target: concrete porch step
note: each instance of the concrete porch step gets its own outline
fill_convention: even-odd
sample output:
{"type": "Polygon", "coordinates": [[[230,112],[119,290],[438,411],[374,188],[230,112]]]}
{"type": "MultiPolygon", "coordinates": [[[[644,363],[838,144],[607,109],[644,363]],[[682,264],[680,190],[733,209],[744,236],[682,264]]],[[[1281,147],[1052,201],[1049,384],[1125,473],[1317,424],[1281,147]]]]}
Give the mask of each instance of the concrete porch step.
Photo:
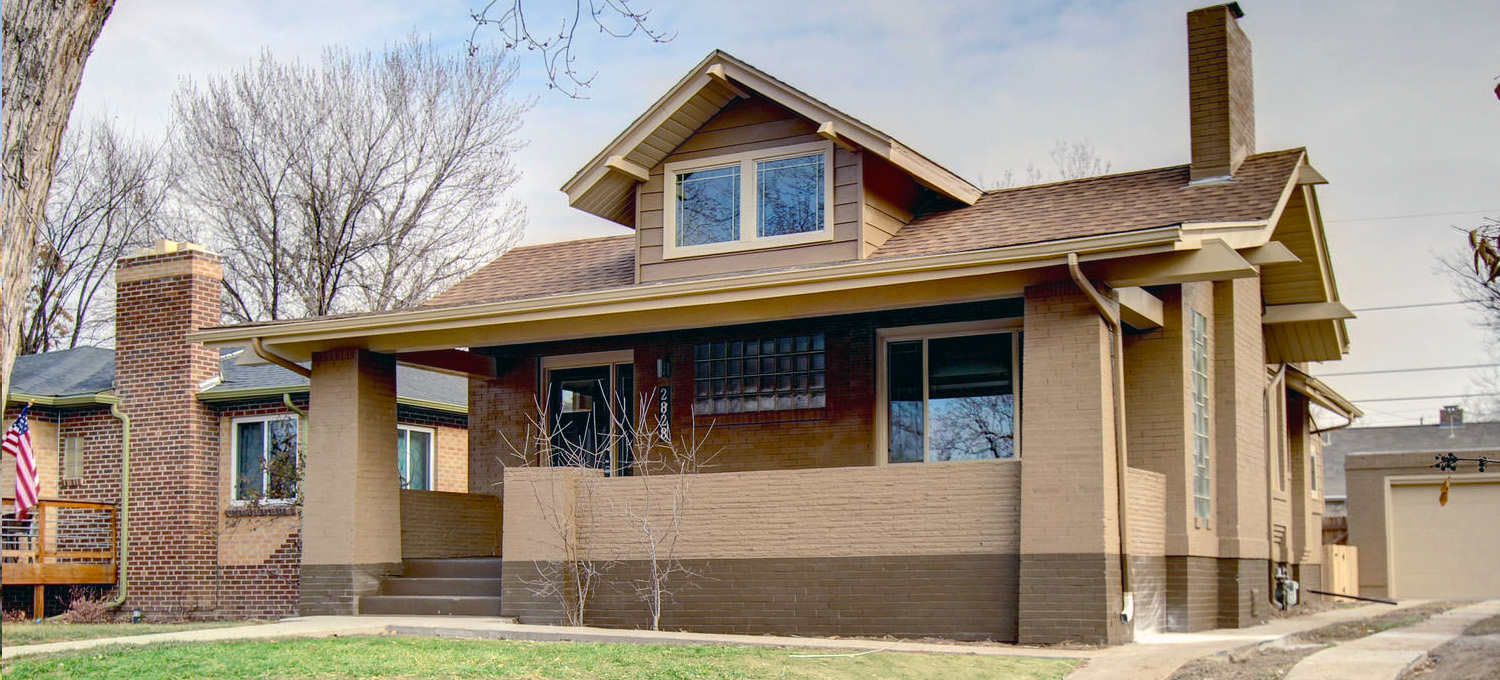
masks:
{"type": "Polygon", "coordinates": [[[498,579],[501,575],[502,561],[501,557],[470,557],[460,558],[408,559],[403,561],[403,577],[414,578],[453,578],[498,579]]]}
{"type": "Polygon", "coordinates": [[[457,578],[391,577],[383,580],[380,594],[395,596],[467,596],[500,597],[502,580],[498,578],[457,578]]]}
{"type": "Polygon", "coordinates": [[[361,597],[359,601],[359,613],[366,615],[372,614],[383,615],[419,615],[436,616],[440,615],[477,616],[488,616],[497,617],[501,615],[501,598],[497,596],[442,596],[383,595],[361,597]]]}

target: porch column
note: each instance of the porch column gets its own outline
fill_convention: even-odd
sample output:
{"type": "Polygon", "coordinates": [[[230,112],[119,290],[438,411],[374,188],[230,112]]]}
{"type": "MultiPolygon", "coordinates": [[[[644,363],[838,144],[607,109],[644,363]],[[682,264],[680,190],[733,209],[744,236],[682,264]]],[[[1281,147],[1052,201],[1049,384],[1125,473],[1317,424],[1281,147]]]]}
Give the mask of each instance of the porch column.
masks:
{"type": "Polygon", "coordinates": [[[1028,287],[1025,292],[1025,345],[1023,369],[1020,593],[1019,600],[1019,643],[1044,644],[1071,641],[1114,644],[1131,640],[1130,628],[1120,622],[1120,577],[1111,364],[1110,330],[1088,299],[1070,282],[1028,287]]]}
{"type": "Polygon", "coordinates": [[[399,569],[401,558],[399,488],[396,452],[395,358],[350,347],[313,354],[310,391],[309,440],[303,470],[302,554],[299,613],[303,615],[355,615],[359,596],[374,594],[382,577],[399,569]]]}

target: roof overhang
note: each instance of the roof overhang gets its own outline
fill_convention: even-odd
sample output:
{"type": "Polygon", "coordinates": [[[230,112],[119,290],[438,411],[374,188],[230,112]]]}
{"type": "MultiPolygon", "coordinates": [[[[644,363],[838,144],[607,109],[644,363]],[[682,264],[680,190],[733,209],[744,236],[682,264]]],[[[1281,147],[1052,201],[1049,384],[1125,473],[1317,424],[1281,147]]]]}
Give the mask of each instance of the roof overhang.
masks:
{"type": "Polygon", "coordinates": [[[734,99],[758,94],[819,125],[819,134],[847,149],[859,148],[883,158],[911,176],[916,181],[939,194],[971,206],[983,194],[979,188],[889,136],[829,106],[718,49],[703,60],[562,186],[571,206],[626,226],[634,228],[634,187],[700,127],[734,99]]]}
{"type": "Polygon", "coordinates": [[[1362,416],[1363,412],[1351,402],[1321,380],[1295,367],[1289,366],[1286,376],[1287,388],[1306,396],[1309,401],[1350,421],[1362,416]]]}
{"type": "MultiPolygon", "coordinates": [[[[271,387],[201,391],[195,396],[200,402],[218,404],[280,398],[284,395],[301,395],[310,392],[307,384],[293,387],[271,387]]],[[[417,398],[397,396],[398,405],[459,414],[467,414],[469,409],[465,405],[417,398]]]]}
{"type": "Polygon", "coordinates": [[[357,347],[394,354],[664,331],[755,322],[771,318],[799,318],[1017,297],[1032,283],[1066,279],[1067,254],[1076,253],[1090,278],[1116,288],[1253,277],[1258,269],[1221,240],[1209,240],[1182,251],[1180,224],[1130,232],[975,251],[886,260],[863,260],[809,268],[775,270],[491,303],[205,329],[188,335],[190,340],[213,346],[243,346],[256,340],[291,361],[308,361],[313,353],[340,347],[357,347]]]}
{"type": "Polygon", "coordinates": [[[109,393],[99,393],[56,396],[34,395],[13,391],[7,395],[7,403],[12,404],[32,404],[53,407],[71,407],[91,405],[112,405],[120,403],[119,397],[109,393]]]}

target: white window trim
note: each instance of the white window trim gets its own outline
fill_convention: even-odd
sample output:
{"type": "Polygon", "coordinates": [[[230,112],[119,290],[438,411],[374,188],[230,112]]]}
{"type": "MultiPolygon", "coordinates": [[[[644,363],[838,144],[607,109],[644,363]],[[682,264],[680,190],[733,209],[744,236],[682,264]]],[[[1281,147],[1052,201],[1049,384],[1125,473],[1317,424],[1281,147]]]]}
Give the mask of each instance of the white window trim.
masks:
{"type": "MultiPolygon", "coordinates": [[[[560,369],[581,368],[609,365],[610,373],[608,389],[612,395],[618,385],[620,365],[628,364],[634,366],[634,350],[627,349],[563,355],[541,356],[539,373],[541,378],[537,391],[538,401],[542,406],[542,422],[551,424],[553,415],[546,410],[550,405],[551,371],[560,369]]],[[[551,436],[550,432],[543,438],[545,445],[539,453],[540,467],[552,467],[551,436]]],[[[618,450],[612,448],[610,454],[610,467],[605,476],[611,476],[619,463],[618,450]]],[[[618,424],[611,422],[612,433],[618,424]]],[[[638,415],[632,412],[631,417],[638,415]]]]}
{"type": "Polygon", "coordinates": [[[833,237],[834,205],[834,154],[831,140],[667,163],[664,167],[663,184],[663,259],[683,258],[831,241],[833,237]],[[824,157],[823,224],[819,229],[802,233],[760,238],[757,234],[758,205],[756,198],[757,183],[756,162],[807,155],[821,151],[824,157]],[[719,243],[684,246],[676,245],[676,175],[681,173],[736,165],[740,166],[740,219],[738,239],[719,243]]]}
{"type": "MultiPolygon", "coordinates": [[[[875,403],[875,465],[894,465],[889,461],[888,346],[891,342],[935,339],[997,333],[1009,333],[1013,335],[1012,348],[1012,362],[1013,380],[1019,381],[1021,340],[1024,323],[1022,317],[877,329],[876,363],[877,373],[875,403]]],[[[1011,459],[936,461],[928,459],[930,451],[924,451],[924,464],[1006,463],[1019,461],[1023,458],[1021,415],[1023,396],[1018,382],[1014,387],[1017,395],[1013,437],[1016,454],[1011,459]]],[[[927,396],[926,367],[926,352],[923,348],[924,378],[923,395],[925,404],[927,396]]]]}
{"type": "Polygon", "coordinates": [[[437,471],[436,462],[437,440],[435,428],[414,425],[398,424],[398,438],[404,433],[419,432],[427,434],[429,438],[429,445],[427,457],[428,477],[429,491],[437,491],[437,471]]]}
{"type": "MultiPolygon", "coordinates": [[[[239,417],[231,420],[230,434],[232,453],[230,476],[231,505],[246,505],[252,501],[238,497],[237,475],[240,468],[239,462],[240,458],[238,428],[241,423],[256,422],[267,422],[281,420],[291,420],[297,425],[297,437],[296,454],[299,458],[296,462],[300,471],[300,456],[303,434],[299,417],[294,414],[277,414],[273,415],[239,417]]],[[[291,504],[298,500],[295,496],[291,498],[263,498],[256,501],[262,505],[291,504]]],[[[262,469],[262,488],[269,488],[269,470],[262,469]]],[[[269,433],[268,426],[263,432],[263,437],[269,433]]],[[[300,493],[300,484],[296,484],[296,490],[300,493]]]]}

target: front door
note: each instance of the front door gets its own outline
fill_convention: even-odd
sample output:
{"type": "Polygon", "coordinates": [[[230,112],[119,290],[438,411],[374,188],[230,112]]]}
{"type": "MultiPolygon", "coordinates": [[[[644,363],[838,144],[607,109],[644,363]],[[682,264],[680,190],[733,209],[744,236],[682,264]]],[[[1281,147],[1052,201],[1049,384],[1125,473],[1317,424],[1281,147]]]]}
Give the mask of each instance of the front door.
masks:
{"type": "Polygon", "coordinates": [[[630,465],[630,441],[633,430],[633,366],[629,364],[605,365],[550,369],[548,373],[547,411],[550,431],[551,465],[595,468],[616,475],[627,473],[630,465]]]}

